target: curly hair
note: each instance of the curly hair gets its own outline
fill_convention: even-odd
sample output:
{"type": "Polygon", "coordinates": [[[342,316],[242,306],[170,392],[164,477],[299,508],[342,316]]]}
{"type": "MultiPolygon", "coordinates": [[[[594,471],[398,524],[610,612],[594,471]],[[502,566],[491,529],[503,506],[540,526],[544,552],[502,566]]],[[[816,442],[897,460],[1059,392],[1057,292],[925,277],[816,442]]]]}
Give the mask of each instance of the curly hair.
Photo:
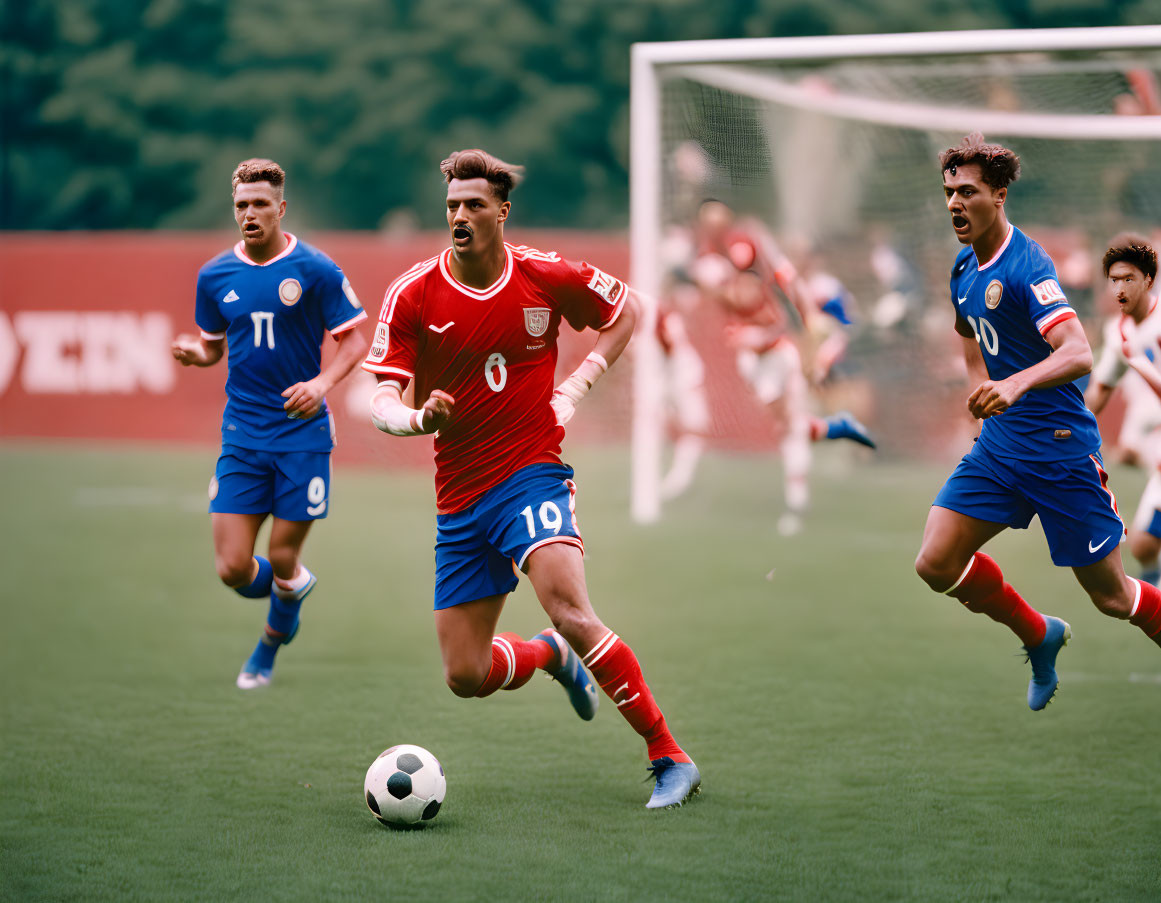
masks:
{"type": "Polygon", "coordinates": [[[232,177],[232,192],[236,190],[239,184],[268,181],[279,194],[284,190],[285,173],[281,166],[272,160],[263,158],[252,158],[242,161],[236,168],[232,177]]]}
{"type": "Polygon", "coordinates": [[[507,163],[481,149],[465,149],[454,152],[440,164],[440,170],[448,184],[454,179],[484,178],[488,181],[495,195],[501,201],[507,201],[509,192],[523,180],[524,166],[507,163]]]}
{"type": "Polygon", "coordinates": [[[983,181],[994,189],[1006,188],[1009,184],[1017,180],[1020,174],[1020,159],[1013,151],[1000,145],[987,143],[981,133],[973,132],[962,139],[959,145],[947,149],[938,155],[943,172],[949,171],[954,175],[957,167],[970,164],[979,164],[983,181]]]}
{"type": "Polygon", "coordinates": [[[1137,268],[1149,279],[1155,278],[1157,271],[1157,253],[1144,237],[1131,233],[1122,233],[1113,238],[1103,257],[1102,264],[1104,276],[1108,277],[1111,266],[1118,262],[1125,262],[1137,268]]]}

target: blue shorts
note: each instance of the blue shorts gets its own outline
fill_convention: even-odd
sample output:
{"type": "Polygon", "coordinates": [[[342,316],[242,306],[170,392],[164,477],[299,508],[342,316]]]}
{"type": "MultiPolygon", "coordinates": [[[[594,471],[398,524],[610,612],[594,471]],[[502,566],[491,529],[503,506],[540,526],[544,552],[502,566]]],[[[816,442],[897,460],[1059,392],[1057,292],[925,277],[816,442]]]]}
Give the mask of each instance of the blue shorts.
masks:
{"type": "Polygon", "coordinates": [[[568,542],[584,550],[575,515],[575,486],[572,468],[560,464],[543,463],[526,466],[489,490],[468,508],[454,513],[437,515],[436,570],[434,609],[439,610],[490,596],[509,593],[518,585],[519,574],[532,550],[551,542],[568,542]]]}
{"type": "Polygon", "coordinates": [[[209,512],[214,513],[268,514],[287,521],[304,521],[325,518],[328,510],[331,469],[329,452],[271,452],[224,445],[209,487],[209,512]]]}
{"type": "Polygon", "coordinates": [[[1099,562],[1117,547],[1126,533],[1098,454],[1063,462],[1028,461],[994,455],[977,443],[956,468],[938,494],[933,504],[971,517],[1020,529],[1027,528],[1034,514],[1039,516],[1054,565],[1064,567],[1082,567],[1099,562]]]}

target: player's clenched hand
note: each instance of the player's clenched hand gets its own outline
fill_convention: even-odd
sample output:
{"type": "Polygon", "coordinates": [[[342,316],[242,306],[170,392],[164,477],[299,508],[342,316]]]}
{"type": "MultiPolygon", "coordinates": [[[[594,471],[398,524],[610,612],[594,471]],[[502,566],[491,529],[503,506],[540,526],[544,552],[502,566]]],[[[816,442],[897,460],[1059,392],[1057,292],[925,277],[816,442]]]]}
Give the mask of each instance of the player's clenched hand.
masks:
{"type": "Polygon", "coordinates": [[[441,390],[435,389],[430,394],[420,410],[422,411],[420,422],[425,433],[435,432],[443,428],[450,421],[454,404],[454,398],[449,394],[441,390]]]}
{"type": "Polygon", "coordinates": [[[1007,380],[995,382],[987,379],[972,393],[967,402],[969,410],[973,417],[977,419],[983,419],[1003,413],[1017,401],[1022,394],[1017,387],[1007,380]]]}
{"type": "Polygon", "coordinates": [[[297,383],[289,387],[280,394],[287,399],[283,406],[287,412],[287,416],[292,419],[310,419],[317,415],[324,400],[325,389],[319,376],[311,380],[297,383]]]}
{"type": "Polygon", "coordinates": [[[184,366],[197,365],[202,361],[203,351],[203,346],[199,337],[187,334],[178,335],[171,345],[171,352],[174,358],[184,366]]]}

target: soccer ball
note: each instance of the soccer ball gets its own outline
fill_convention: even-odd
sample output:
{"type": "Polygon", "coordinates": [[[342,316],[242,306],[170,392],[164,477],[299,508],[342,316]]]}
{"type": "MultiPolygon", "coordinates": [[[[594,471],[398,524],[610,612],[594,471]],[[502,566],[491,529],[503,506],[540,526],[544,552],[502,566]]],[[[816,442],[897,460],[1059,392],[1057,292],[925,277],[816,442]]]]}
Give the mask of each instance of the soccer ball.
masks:
{"type": "Polygon", "coordinates": [[[446,781],[441,764],[427,749],[413,745],[397,745],[386,750],[378,756],[368,769],[364,784],[365,799],[370,810],[381,823],[396,826],[404,826],[425,823],[434,818],[440,809],[446,793],[446,781]]]}

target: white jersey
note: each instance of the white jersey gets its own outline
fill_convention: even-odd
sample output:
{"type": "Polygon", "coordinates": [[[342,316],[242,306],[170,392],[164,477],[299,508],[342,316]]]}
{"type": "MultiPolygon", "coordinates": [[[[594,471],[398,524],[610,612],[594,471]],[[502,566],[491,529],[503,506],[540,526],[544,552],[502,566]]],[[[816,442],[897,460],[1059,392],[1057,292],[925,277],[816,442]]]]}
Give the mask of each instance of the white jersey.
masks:
{"type": "Polygon", "coordinates": [[[1128,316],[1121,314],[1106,320],[1103,329],[1103,345],[1091,378],[1100,384],[1109,387],[1122,386],[1126,408],[1119,444],[1132,448],[1148,460],[1158,458],[1157,450],[1144,448],[1145,440],[1161,426],[1161,400],[1140,375],[1129,367],[1122,345],[1127,341],[1134,352],[1145,355],[1161,368],[1161,303],[1154,297],[1149,313],[1141,323],[1137,324],[1128,316]]]}

